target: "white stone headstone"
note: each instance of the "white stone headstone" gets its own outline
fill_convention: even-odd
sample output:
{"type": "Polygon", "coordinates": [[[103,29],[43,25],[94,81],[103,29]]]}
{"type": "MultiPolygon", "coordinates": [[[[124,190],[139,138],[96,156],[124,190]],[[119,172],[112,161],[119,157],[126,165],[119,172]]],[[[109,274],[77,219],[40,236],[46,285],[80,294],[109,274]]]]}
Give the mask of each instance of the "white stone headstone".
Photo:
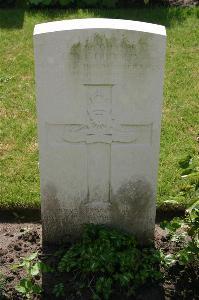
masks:
{"type": "Polygon", "coordinates": [[[38,119],[39,135],[43,236],[44,242],[58,242],[64,238],[77,237],[81,232],[83,223],[94,223],[107,224],[134,233],[143,244],[153,237],[155,218],[155,205],[159,148],[161,114],[166,35],[164,27],[158,25],[124,20],[104,19],[80,19],[46,23],[35,26],[34,35],[38,119]]]}

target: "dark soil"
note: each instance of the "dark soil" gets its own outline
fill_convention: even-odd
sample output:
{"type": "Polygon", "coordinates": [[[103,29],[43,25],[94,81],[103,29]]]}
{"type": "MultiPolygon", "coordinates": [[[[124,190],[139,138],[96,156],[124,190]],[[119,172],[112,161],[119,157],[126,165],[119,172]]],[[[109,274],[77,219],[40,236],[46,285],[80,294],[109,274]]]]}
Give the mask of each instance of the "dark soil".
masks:
{"type": "MultiPolygon", "coordinates": [[[[55,251],[60,250],[60,248],[50,246],[43,249],[41,245],[41,237],[42,229],[40,223],[0,223],[0,273],[5,274],[6,282],[4,289],[4,299],[10,300],[15,299],[24,299],[15,290],[14,288],[20,279],[24,277],[24,271],[18,269],[16,270],[12,270],[13,264],[19,263],[21,257],[25,257],[34,252],[38,251],[40,259],[46,263],[55,267],[59,258],[60,257],[54,255],[55,251]]],[[[167,271],[162,270],[164,273],[164,280],[161,284],[152,286],[144,286],[141,290],[137,292],[137,296],[129,299],[146,300],[178,299],[189,300],[199,299],[198,271],[195,266],[183,267],[175,265],[167,271]]],[[[67,286],[67,291],[70,291],[70,278],[61,278],[59,273],[54,272],[52,273],[43,274],[42,278],[38,277],[38,283],[41,283],[45,291],[41,298],[35,296],[33,299],[44,299],[48,300],[55,299],[59,299],[52,295],[52,289],[57,282],[64,282],[67,286]]],[[[156,248],[161,249],[168,254],[178,250],[178,246],[176,243],[168,241],[166,234],[158,225],[156,225],[155,236],[155,244],[156,248]]],[[[63,299],[71,300],[76,299],[88,300],[91,299],[89,292],[85,290],[85,294],[79,298],[74,298],[70,295],[63,299]]],[[[117,287],[116,292],[111,299],[114,300],[124,300],[125,298],[117,292],[117,287]]],[[[67,249],[69,245],[66,245],[63,249],[67,249]]],[[[0,292],[0,300],[1,298],[1,290],[0,292]]]]}

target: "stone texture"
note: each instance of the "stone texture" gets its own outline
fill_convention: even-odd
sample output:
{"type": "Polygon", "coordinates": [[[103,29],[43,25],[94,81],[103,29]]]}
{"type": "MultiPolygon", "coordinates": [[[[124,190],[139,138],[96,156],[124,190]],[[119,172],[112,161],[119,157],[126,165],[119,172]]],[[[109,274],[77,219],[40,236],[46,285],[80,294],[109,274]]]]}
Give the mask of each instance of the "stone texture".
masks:
{"type": "Polygon", "coordinates": [[[159,149],[160,127],[166,35],[164,27],[152,24],[122,20],[100,19],[83,19],[79,20],[62,21],[36,25],[34,35],[38,120],[39,133],[41,188],[43,228],[43,236],[44,242],[58,242],[66,238],[70,239],[78,237],[82,229],[82,224],[90,222],[108,224],[136,234],[140,241],[145,243],[153,237],[155,218],[155,205],[159,149]]]}

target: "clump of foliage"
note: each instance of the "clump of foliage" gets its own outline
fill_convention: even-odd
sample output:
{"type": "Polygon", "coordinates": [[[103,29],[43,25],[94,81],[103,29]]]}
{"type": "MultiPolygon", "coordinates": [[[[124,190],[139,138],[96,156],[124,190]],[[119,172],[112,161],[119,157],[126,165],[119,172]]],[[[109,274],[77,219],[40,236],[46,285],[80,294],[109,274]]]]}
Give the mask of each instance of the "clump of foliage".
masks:
{"type": "Polygon", "coordinates": [[[169,266],[173,264],[178,263],[181,265],[195,264],[193,265],[199,264],[199,206],[199,200],[197,200],[190,208],[186,210],[186,214],[185,218],[175,218],[170,222],[166,221],[162,222],[161,226],[163,229],[167,229],[170,240],[177,243],[181,243],[183,247],[177,253],[173,254],[165,255],[164,260],[166,265],[169,266]]]}
{"type": "Polygon", "coordinates": [[[17,269],[19,268],[24,270],[26,274],[23,279],[20,280],[19,284],[15,287],[16,291],[28,299],[32,299],[33,294],[34,295],[40,295],[42,292],[42,287],[37,283],[36,278],[41,275],[42,272],[50,272],[51,270],[47,265],[40,261],[38,261],[38,253],[36,252],[34,253],[33,253],[29,256],[23,259],[21,263],[13,266],[13,269],[17,269]]]}
{"type": "MultiPolygon", "coordinates": [[[[88,224],[90,225],[85,225],[83,236],[81,241],[73,245],[62,257],[58,265],[58,270],[63,273],[70,273],[74,275],[74,281],[75,283],[79,282],[79,286],[74,288],[80,296],[83,289],[90,290],[93,299],[109,299],[109,298],[113,291],[114,287],[117,287],[123,295],[128,296],[135,294],[136,290],[147,282],[153,282],[161,280],[161,274],[158,268],[160,261],[160,255],[158,251],[151,247],[149,248],[141,248],[134,237],[128,234],[117,231],[117,230],[108,228],[102,225],[88,224]]],[[[62,283],[55,286],[54,290],[54,294],[59,296],[61,292],[62,297],[65,289],[62,283]]]]}
{"type": "Polygon", "coordinates": [[[1,299],[5,298],[3,296],[6,283],[6,279],[4,275],[0,272],[0,299],[1,299]]]}
{"type": "Polygon", "coordinates": [[[180,158],[179,165],[179,166],[182,170],[181,175],[183,178],[191,174],[194,175],[196,175],[199,171],[199,169],[197,165],[197,161],[196,158],[194,162],[194,157],[190,154],[186,156],[181,159],[180,158]]]}
{"type": "Polygon", "coordinates": [[[103,1],[95,0],[28,0],[28,2],[30,5],[37,6],[52,6],[71,7],[78,7],[82,8],[87,7],[99,8],[106,7],[113,8],[118,4],[118,0],[101,0],[103,1]]]}
{"type": "Polygon", "coordinates": [[[184,204],[185,207],[189,207],[199,199],[199,158],[197,155],[189,154],[184,157],[181,158],[178,163],[180,174],[180,180],[179,191],[178,191],[176,196],[172,197],[164,202],[164,204],[169,205],[176,206],[184,204]]]}
{"type": "MultiPolygon", "coordinates": [[[[135,2],[137,1],[131,0],[127,1],[119,0],[27,0],[30,5],[37,6],[44,6],[42,7],[49,6],[53,6],[70,7],[85,8],[83,7],[102,8],[109,8],[122,7],[131,6],[135,2]]],[[[142,0],[141,4],[142,3],[146,4],[145,5],[149,4],[150,0],[142,0]]]]}
{"type": "Polygon", "coordinates": [[[54,286],[53,293],[54,294],[56,298],[64,297],[65,295],[65,288],[63,283],[61,282],[59,283],[54,286]]]}
{"type": "Polygon", "coordinates": [[[189,206],[190,206],[195,203],[196,203],[199,198],[199,158],[198,156],[190,155],[190,154],[180,160],[179,162],[179,166],[181,171],[181,175],[182,181],[180,188],[180,196],[185,198],[184,202],[189,206]]]}

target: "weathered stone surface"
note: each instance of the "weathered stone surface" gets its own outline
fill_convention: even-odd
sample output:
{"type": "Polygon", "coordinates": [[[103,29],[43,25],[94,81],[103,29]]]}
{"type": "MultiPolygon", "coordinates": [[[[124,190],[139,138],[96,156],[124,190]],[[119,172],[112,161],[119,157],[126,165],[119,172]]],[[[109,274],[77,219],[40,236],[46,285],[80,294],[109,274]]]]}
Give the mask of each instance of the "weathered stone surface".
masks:
{"type": "Polygon", "coordinates": [[[43,237],[46,242],[57,242],[68,235],[74,238],[81,232],[82,224],[90,222],[109,224],[136,234],[142,243],[153,237],[155,217],[155,204],[159,147],[163,76],[166,34],[164,27],[152,24],[122,20],[100,19],[83,19],[48,23],[36,25],[34,35],[38,116],[39,132],[41,188],[43,228],[43,237]]]}

